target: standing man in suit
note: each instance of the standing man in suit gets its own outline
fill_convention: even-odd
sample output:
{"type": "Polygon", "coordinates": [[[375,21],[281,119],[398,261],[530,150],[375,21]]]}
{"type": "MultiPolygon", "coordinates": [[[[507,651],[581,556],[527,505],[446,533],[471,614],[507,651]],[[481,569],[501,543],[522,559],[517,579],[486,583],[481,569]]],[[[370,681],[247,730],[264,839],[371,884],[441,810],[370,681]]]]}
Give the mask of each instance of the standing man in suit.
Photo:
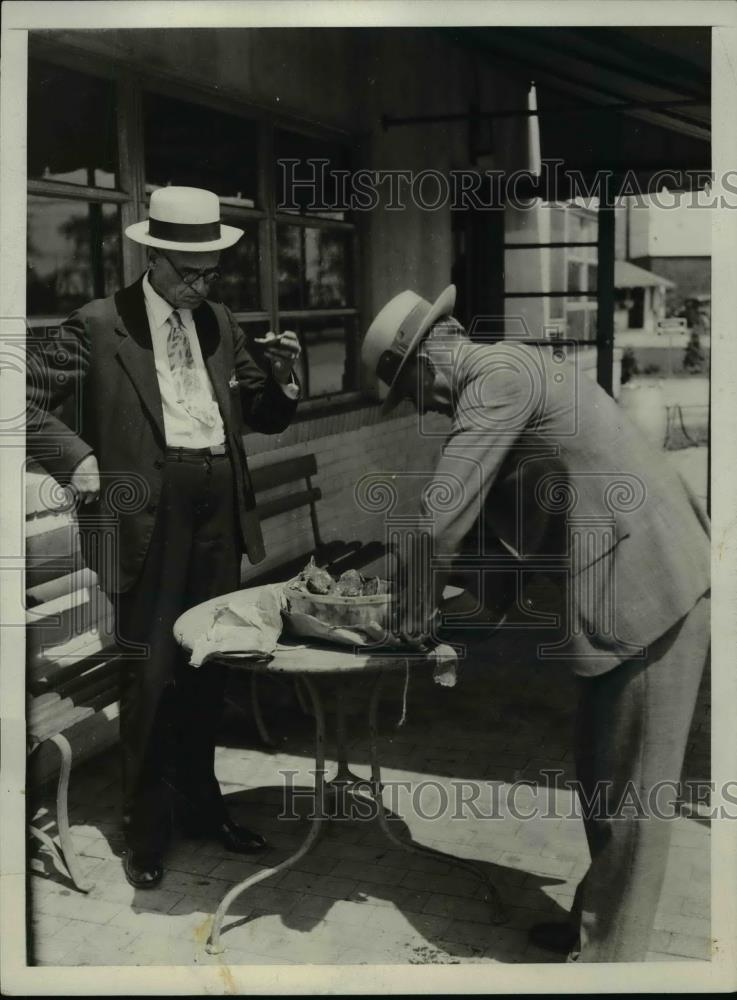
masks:
{"type": "Polygon", "coordinates": [[[450,432],[422,504],[422,514],[431,517],[432,556],[438,568],[406,590],[399,609],[404,637],[428,635],[450,562],[466,547],[484,562],[485,538],[494,539],[495,552],[486,559],[487,575],[506,581],[508,612],[526,632],[540,621],[540,583],[546,579],[560,628],[553,634],[541,632],[536,656],[567,661],[577,676],[580,691],[575,752],[579,786],[592,808],[582,801],[591,865],[577,890],[569,923],[536,925],[530,933],[535,943],[581,961],[634,961],[644,959],[664,877],[671,825],[688,733],[709,644],[710,555],[707,520],[667,462],[649,446],[613,399],[556,349],[511,342],[475,345],[452,317],[456,290],[451,284],[432,305],[409,290],[397,296],[382,309],[367,332],[363,346],[364,364],[389,387],[385,411],[407,397],[421,413],[432,409],[452,417],[450,432]],[[439,509],[431,499],[437,487],[453,497],[439,509]]]}
{"type": "Polygon", "coordinates": [[[33,369],[42,376],[28,379],[28,451],[78,495],[82,549],[115,608],[117,641],[131,652],[122,671],[120,724],[123,764],[123,823],[127,844],[125,875],[135,888],[151,888],[161,881],[174,804],[180,804],[186,834],[218,837],[231,852],[252,853],[265,848],[264,838],[236,824],[228,815],[214,771],[214,747],[224,688],[224,667],[214,664],[197,669],[188,665],[171,632],[175,621],[188,607],[238,588],[242,552],[255,564],[265,556],[242,440],[246,426],[263,434],[284,431],[294,415],[299,389],[292,372],[300,351],[296,335],[288,331],[265,348],[265,373],[248,352],[243,332],[227,307],[206,297],[217,276],[220,251],[236,243],[243,231],[221,224],[218,196],[201,188],[169,187],[152,192],[149,219],[127,227],[127,237],[150,248],[147,272],[131,286],[79,309],[62,325],[62,350],[52,349],[33,369]],[[71,397],[76,404],[76,425],[65,423],[52,411],[71,397]],[[107,549],[95,527],[114,520],[116,545],[107,549]]]}

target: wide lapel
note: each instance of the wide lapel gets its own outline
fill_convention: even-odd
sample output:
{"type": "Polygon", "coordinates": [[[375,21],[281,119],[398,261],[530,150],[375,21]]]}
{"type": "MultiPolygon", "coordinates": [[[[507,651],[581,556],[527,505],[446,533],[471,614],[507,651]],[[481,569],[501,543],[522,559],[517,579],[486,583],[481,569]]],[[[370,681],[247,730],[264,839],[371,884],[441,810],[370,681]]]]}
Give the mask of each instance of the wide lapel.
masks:
{"type": "Polygon", "coordinates": [[[205,301],[192,312],[204,362],[209,374],[214,393],[227,431],[231,431],[231,404],[229,383],[232,372],[232,363],[228,366],[223,340],[222,330],[211,304],[205,301]]]}
{"type": "Polygon", "coordinates": [[[134,384],[143,405],[158,430],[162,440],[166,440],[160,388],[156,372],[151,332],[146,311],[141,278],[135,284],[124,289],[115,295],[115,304],[118,311],[116,331],[121,337],[117,353],[121,363],[134,384]]]}

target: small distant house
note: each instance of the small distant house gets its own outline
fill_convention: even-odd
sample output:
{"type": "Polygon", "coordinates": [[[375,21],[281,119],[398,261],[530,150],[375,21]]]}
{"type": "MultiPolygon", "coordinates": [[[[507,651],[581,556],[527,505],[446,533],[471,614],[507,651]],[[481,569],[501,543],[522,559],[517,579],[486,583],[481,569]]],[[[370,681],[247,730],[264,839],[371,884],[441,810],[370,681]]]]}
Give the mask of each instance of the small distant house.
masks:
{"type": "Polygon", "coordinates": [[[675,283],[669,279],[624,260],[616,260],[614,280],[615,290],[615,331],[634,330],[642,330],[646,332],[654,332],[658,321],[665,318],[667,288],[675,288],[675,283]]]}

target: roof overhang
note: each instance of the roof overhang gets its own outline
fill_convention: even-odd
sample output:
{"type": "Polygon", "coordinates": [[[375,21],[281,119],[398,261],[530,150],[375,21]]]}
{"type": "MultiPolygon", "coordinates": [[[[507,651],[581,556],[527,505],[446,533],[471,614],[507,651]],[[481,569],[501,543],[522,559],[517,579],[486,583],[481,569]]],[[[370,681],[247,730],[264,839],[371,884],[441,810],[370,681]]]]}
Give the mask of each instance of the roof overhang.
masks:
{"type": "MultiPolygon", "coordinates": [[[[601,170],[640,178],[643,183],[664,171],[707,175],[711,168],[711,28],[691,27],[637,28],[631,27],[499,28],[487,27],[440,29],[446,37],[479,53],[494,67],[536,86],[543,160],[561,160],[565,170],[579,171],[589,178],[601,170]]],[[[667,186],[672,190],[695,185],[689,178],[680,185],[672,179],[667,186]]]]}

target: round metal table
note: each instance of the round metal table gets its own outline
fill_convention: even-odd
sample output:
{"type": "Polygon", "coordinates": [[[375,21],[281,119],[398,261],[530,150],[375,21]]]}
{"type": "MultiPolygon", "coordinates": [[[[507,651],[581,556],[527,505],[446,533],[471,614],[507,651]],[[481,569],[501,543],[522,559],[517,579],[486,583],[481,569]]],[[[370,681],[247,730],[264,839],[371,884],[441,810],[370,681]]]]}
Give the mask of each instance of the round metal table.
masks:
{"type": "MultiPolygon", "coordinates": [[[[484,870],[474,862],[397,836],[390,826],[382,795],[381,767],[378,757],[378,710],[383,684],[390,672],[408,668],[408,663],[429,665],[428,657],[416,654],[406,655],[355,649],[300,639],[292,641],[282,635],[271,661],[258,660],[235,654],[218,654],[217,661],[260,674],[289,674],[297,678],[308,694],[315,723],[314,807],[307,836],[297,851],[280,864],[251,875],[228,891],[216,910],[206,949],[212,954],[222,954],[221,930],[225,916],[236,899],[253,886],[293,866],[310,851],[317,841],[328,817],[326,806],[328,795],[338,793],[343,794],[369,790],[381,830],[392,844],[410,852],[439,859],[471,872],[485,887],[492,923],[503,923],[506,919],[505,909],[497,890],[484,870]],[[354,774],[349,768],[345,743],[345,678],[368,673],[373,679],[368,708],[369,743],[371,778],[369,782],[354,774]],[[331,781],[326,781],[325,749],[326,739],[326,713],[319,687],[315,683],[316,678],[328,678],[335,694],[335,740],[337,770],[331,781]]],[[[185,649],[191,649],[193,640],[207,627],[216,606],[224,603],[235,594],[220,596],[189,610],[179,618],[174,627],[175,637],[185,649]]],[[[249,591],[255,596],[261,588],[253,588],[249,591]]],[[[207,660],[199,669],[207,669],[207,660]]]]}

